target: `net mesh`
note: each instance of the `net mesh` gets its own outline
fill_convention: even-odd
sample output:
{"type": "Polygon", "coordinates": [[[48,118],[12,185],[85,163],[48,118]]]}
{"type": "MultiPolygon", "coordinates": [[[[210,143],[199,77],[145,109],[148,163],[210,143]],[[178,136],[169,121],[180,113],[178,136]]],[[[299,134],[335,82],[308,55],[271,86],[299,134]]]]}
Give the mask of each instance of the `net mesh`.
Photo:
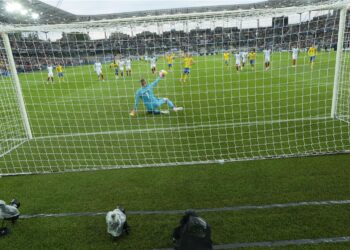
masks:
{"type": "MultiPolygon", "coordinates": [[[[317,7],[304,7],[300,14],[295,7],[284,9],[284,16],[277,10],[264,10],[225,12],[158,17],[133,18],[121,21],[116,20],[63,26],[40,26],[35,30],[31,27],[22,27],[17,31],[8,32],[33,136],[33,140],[27,140],[24,131],[12,78],[4,74],[1,78],[0,94],[9,100],[1,99],[2,119],[0,174],[73,171],[125,167],[159,166],[245,160],[345,152],[350,151],[348,51],[344,51],[339,91],[337,119],[331,119],[331,112],[339,21],[339,11],[335,6],[317,7]],[[157,98],[167,98],[179,107],[183,107],[184,111],[174,112],[165,104],[158,110],[169,110],[170,114],[163,115],[147,114],[147,109],[141,101],[135,118],[128,115],[134,107],[136,91],[141,88],[140,79],[145,79],[149,84],[156,80],[160,69],[169,70],[168,74],[153,90],[157,98]],[[313,46],[317,49],[316,61],[311,64],[308,49],[313,46]],[[95,62],[101,62],[103,78],[96,69],[95,62]],[[271,50],[270,65],[266,65],[266,50],[271,50]],[[294,66],[292,48],[299,50],[294,66]],[[156,58],[156,74],[151,71],[153,58],[156,58]],[[187,54],[192,56],[193,64],[187,67],[187,54]],[[131,73],[127,72],[127,60],[131,60],[131,73]],[[49,66],[53,66],[53,82],[49,75],[49,66]],[[63,77],[58,76],[58,66],[62,66],[63,77]],[[246,54],[256,51],[256,58],[246,54]],[[183,73],[185,68],[190,68],[189,75],[183,73]],[[224,53],[228,53],[228,59],[224,57],[224,53]]],[[[9,70],[6,56],[2,45],[0,52],[4,72],[9,70]]],[[[347,17],[344,46],[349,47],[349,22],[347,17]]]]}
{"type": "MultiPolygon", "coordinates": [[[[21,119],[20,111],[18,107],[18,103],[16,91],[10,79],[12,72],[8,70],[9,66],[7,62],[8,61],[5,52],[4,47],[0,45],[0,83],[1,87],[0,96],[0,126],[1,130],[0,135],[0,157],[6,155],[26,141],[26,138],[22,120],[21,119]]],[[[8,164],[4,165],[5,171],[10,171],[8,164]]],[[[2,40],[0,38],[0,44],[2,44],[2,40]]]]}

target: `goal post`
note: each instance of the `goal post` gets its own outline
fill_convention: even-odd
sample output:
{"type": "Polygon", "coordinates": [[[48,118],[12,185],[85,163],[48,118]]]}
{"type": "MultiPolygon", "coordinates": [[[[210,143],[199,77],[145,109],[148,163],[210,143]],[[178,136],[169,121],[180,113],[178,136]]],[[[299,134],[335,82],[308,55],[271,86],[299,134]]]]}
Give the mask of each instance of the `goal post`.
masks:
{"type": "Polygon", "coordinates": [[[181,13],[128,17],[81,22],[48,24],[10,25],[0,26],[4,47],[0,46],[0,73],[7,69],[12,77],[0,76],[0,95],[12,98],[8,101],[0,102],[1,124],[8,124],[1,128],[0,141],[11,142],[0,158],[0,174],[44,173],[139,167],[155,167],[230,162],[237,161],[345,153],[350,153],[350,27],[348,7],[350,1],[309,1],[284,8],[275,7],[181,13]],[[168,70],[165,78],[159,78],[159,70],[168,70]],[[145,83],[152,88],[150,92],[145,91],[145,83]]]}
{"type": "Polygon", "coordinates": [[[335,75],[333,94],[332,111],[332,117],[336,119],[340,120],[344,122],[350,123],[350,88],[349,75],[350,71],[349,56],[350,50],[349,37],[350,39],[349,29],[350,23],[349,18],[350,17],[346,15],[347,11],[344,8],[340,20],[340,27],[344,26],[344,29],[339,29],[338,46],[342,49],[338,49],[337,54],[337,63],[336,68],[337,72],[335,75]]]}
{"type": "MultiPolygon", "coordinates": [[[[21,89],[19,84],[18,77],[9,41],[7,34],[2,33],[0,37],[0,112],[0,163],[5,156],[10,154],[26,142],[32,138],[31,132],[21,89]]],[[[9,168],[9,164],[5,164],[5,169],[9,168]]]]}
{"type": "Polygon", "coordinates": [[[18,76],[18,74],[13,56],[8,34],[4,33],[1,33],[1,37],[2,37],[8,61],[12,79],[13,79],[14,87],[16,91],[16,94],[21,115],[27,139],[30,140],[33,138],[28,117],[22,91],[20,82],[18,76]]]}
{"type": "Polygon", "coordinates": [[[340,11],[339,23],[338,38],[337,44],[336,63],[335,68],[334,83],[333,92],[332,103],[331,116],[334,120],[335,119],[337,115],[337,110],[339,91],[339,86],[341,78],[342,70],[344,47],[344,36],[346,24],[346,20],[347,8],[345,5],[340,11]]]}

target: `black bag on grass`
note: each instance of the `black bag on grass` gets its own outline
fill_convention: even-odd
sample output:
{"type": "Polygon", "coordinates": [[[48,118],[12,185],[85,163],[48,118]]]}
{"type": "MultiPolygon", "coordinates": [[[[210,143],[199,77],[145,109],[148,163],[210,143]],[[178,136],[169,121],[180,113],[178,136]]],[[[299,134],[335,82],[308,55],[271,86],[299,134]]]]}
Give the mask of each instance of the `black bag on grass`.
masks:
{"type": "Polygon", "coordinates": [[[201,218],[193,211],[187,211],[180,221],[180,226],[176,227],[173,232],[173,241],[175,245],[175,250],[212,250],[211,231],[210,227],[205,220],[201,218]]]}

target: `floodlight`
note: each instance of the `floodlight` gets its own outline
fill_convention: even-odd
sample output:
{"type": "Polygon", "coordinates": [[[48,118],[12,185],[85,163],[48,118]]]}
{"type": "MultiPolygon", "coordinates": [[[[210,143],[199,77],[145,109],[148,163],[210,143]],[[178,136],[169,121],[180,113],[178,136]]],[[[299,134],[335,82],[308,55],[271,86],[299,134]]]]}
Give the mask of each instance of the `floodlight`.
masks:
{"type": "Polygon", "coordinates": [[[27,15],[28,14],[28,10],[24,9],[20,9],[20,14],[23,15],[27,15]]]}
{"type": "Polygon", "coordinates": [[[31,15],[33,19],[38,19],[39,18],[39,14],[35,13],[32,13],[31,15]]]}
{"type": "Polygon", "coordinates": [[[16,2],[8,2],[5,7],[6,11],[12,13],[12,12],[21,11],[22,9],[22,5],[16,2]]]}

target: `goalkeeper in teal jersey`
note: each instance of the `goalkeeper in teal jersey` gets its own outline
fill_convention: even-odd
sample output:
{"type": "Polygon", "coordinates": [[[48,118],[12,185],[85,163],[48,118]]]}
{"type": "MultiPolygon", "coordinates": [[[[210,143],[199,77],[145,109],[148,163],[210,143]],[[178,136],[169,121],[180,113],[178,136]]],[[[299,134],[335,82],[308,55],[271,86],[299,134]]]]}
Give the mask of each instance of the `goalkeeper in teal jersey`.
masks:
{"type": "Polygon", "coordinates": [[[131,116],[135,116],[137,111],[138,105],[141,98],[143,101],[147,111],[147,113],[152,114],[166,114],[170,112],[168,111],[161,111],[159,110],[160,106],[166,103],[170,109],[171,109],[176,112],[184,109],[181,107],[177,107],[167,98],[156,98],[153,92],[153,89],[158,83],[165,75],[161,75],[155,81],[150,84],[146,84],[148,83],[143,79],[141,79],[141,86],[142,86],[136,93],[134,105],[134,107],[130,114],[131,116]]]}

